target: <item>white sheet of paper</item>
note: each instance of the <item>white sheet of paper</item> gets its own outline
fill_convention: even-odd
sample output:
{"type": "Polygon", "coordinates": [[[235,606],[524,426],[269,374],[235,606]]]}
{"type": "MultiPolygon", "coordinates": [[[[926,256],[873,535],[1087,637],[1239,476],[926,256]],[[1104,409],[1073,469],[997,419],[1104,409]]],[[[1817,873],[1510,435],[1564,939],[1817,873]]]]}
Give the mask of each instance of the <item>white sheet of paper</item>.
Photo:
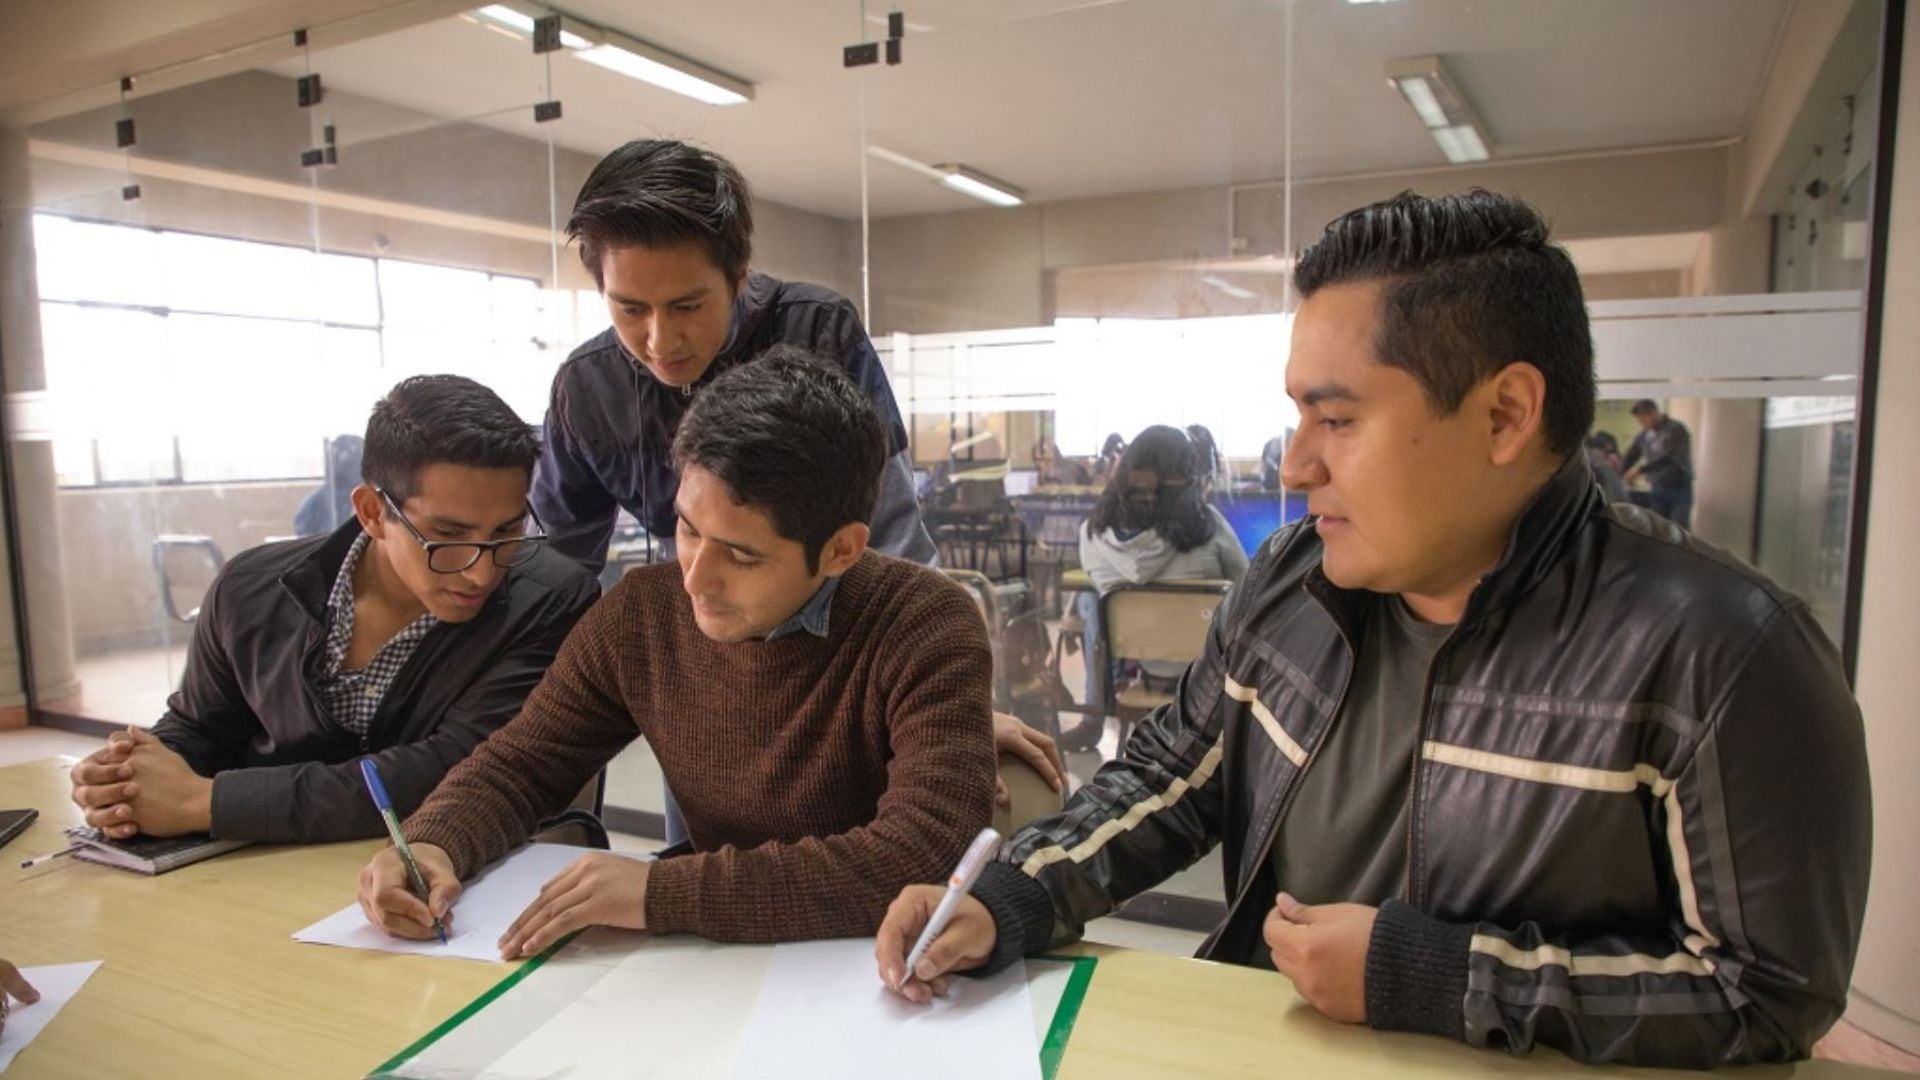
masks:
{"type": "Polygon", "coordinates": [[[1033,1013],[1024,966],[1016,963],[988,979],[954,978],[947,996],[927,1006],[911,1005],[885,989],[878,979],[870,938],[779,944],[772,953],[756,1006],[740,1043],[733,1080],[863,1080],[892,1080],[909,1075],[917,1080],[1039,1080],[1040,1072],[1033,1013]]]}
{"type": "MultiPolygon", "coordinates": [[[[396,938],[369,923],[357,903],[347,907],[293,934],[295,941],[380,951],[501,962],[497,941],[538,894],[541,887],[565,867],[592,850],[569,845],[530,844],[488,868],[467,882],[452,911],[452,932],[446,945],[434,939],[425,942],[396,938]]],[[[650,860],[652,855],[615,852],[625,857],[650,860]]]]}
{"type": "Polygon", "coordinates": [[[20,973],[41,995],[40,1000],[30,1006],[12,1002],[12,1010],[0,1035],[0,1072],[4,1072],[18,1054],[28,1046],[72,998],[100,965],[99,961],[22,968],[20,973]]]}

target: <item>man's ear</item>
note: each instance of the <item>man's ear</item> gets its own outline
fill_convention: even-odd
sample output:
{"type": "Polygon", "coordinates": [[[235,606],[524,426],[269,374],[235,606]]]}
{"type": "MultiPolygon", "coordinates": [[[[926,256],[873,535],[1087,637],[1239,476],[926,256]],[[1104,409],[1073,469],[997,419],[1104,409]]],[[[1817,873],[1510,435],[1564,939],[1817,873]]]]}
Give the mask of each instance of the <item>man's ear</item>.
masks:
{"type": "Polygon", "coordinates": [[[848,571],[867,549],[870,537],[870,528],[866,523],[853,522],[843,526],[828,539],[822,549],[819,562],[821,574],[831,577],[837,577],[848,571]]]}
{"type": "Polygon", "coordinates": [[[384,518],[384,500],[370,484],[362,483],[354,488],[350,496],[355,515],[365,532],[375,540],[383,540],[387,523],[384,518]]]}
{"type": "Polygon", "coordinates": [[[1488,423],[1489,452],[1492,464],[1503,467],[1520,462],[1531,447],[1543,443],[1545,436],[1546,383],[1543,373],[1530,362],[1518,361],[1509,364],[1491,377],[1483,389],[1482,403],[1488,423]]]}

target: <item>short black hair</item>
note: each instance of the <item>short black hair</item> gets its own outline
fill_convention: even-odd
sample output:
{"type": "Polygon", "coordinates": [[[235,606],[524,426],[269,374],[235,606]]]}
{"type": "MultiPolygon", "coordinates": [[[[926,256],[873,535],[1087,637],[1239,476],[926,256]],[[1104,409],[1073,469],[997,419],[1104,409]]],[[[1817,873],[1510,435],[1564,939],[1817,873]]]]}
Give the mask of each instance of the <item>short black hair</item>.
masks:
{"type": "Polygon", "coordinates": [[[416,492],[418,472],[429,465],[446,463],[479,468],[521,468],[530,474],[542,451],[536,434],[494,391],[469,378],[445,374],[413,376],[400,382],[374,405],[367,427],[360,469],[364,481],[387,492],[395,503],[403,504],[416,492]]]}
{"type": "Polygon", "coordinates": [[[818,571],[821,550],[834,533],[851,522],[870,523],[888,456],[887,432],[867,395],[834,363],[797,346],[781,344],[721,375],[699,394],[679,424],[671,453],[677,472],[696,465],[724,483],[736,504],[765,510],[780,537],[803,544],[810,574],[818,571]]]}
{"type": "Polygon", "coordinates": [[[1516,198],[1477,189],[1461,194],[1427,198],[1409,191],[1340,216],[1296,261],[1295,282],[1303,298],[1336,283],[1383,282],[1382,322],[1373,347],[1376,361],[1408,371],[1420,382],[1436,415],[1453,415],[1472,388],[1511,362],[1526,361],[1540,370],[1546,382],[1544,425],[1548,449],[1564,457],[1578,448],[1594,417],[1596,392],[1591,332],[1578,273],[1565,249],[1550,241],[1548,224],[1531,206],[1516,198]]]}
{"type": "Polygon", "coordinates": [[[744,277],[750,259],[753,228],[750,190],[743,176],[725,157],[678,140],[632,140],[607,155],[594,167],[580,190],[566,228],[567,236],[578,243],[581,260],[598,285],[604,288],[602,263],[605,252],[613,247],[634,246],[656,249],[697,242],[733,286],[744,277]]]}
{"type": "Polygon", "coordinates": [[[1213,536],[1215,522],[1207,507],[1204,479],[1210,468],[1210,447],[1203,448],[1184,431],[1165,425],[1148,426],[1130,443],[1089,516],[1087,527],[1090,535],[1097,536],[1107,530],[1124,527],[1156,532],[1178,551],[1185,552],[1200,546],[1213,536]],[[1153,471],[1161,485],[1150,506],[1134,498],[1130,490],[1130,473],[1137,470],[1153,471]]]}
{"type": "Polygon", "coordinates": [[[1661,412],[1659,405],[1651,399],[1641,399],[1632,405],[1630,411],[1634,415],[1657,414],[1661,412]]]}

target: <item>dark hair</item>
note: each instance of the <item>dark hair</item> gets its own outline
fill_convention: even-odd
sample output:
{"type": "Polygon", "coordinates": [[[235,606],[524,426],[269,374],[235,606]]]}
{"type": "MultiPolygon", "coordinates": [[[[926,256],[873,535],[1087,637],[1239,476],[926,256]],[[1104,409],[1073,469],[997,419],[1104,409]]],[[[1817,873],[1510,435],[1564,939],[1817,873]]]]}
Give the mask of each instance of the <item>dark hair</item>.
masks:
{"type": "Polygon", "coordinates": [[[674,140],[635,140],[615,149],[596,165],[581,188],[566,228],[567,236],[578,243],[582,263],[601,287],[604,252],[613,247],[634,246],[657,249],[698,242],[733,286],[745,275],[750,258],[753,227],[750,190],[744,178],[728,160],[707,150],[674,140]]]}
{"type": "Polygon", "coordinates": [[[365,481],[387,492],[396,503],[403,503],[415,493],[418,472],[429,465],[445,463],[480,468],[521,468],[531,472],[542,451],[537,436],[494,391],[470,379],[455,375],[421,375],[402,380],[374,405],[368,422],[360,468],[365,481]]]}
{"type": "Polygon", "coordinates": [[[1586,446],[1602,450],[1611,453],[1619,453],[1619,448],[1617,440],[1611,433],[1604,431],[1598,431],[1588,436],[1585,441],[1586,446]]]}
{"type": "Polygon", "coordinates": [[[1472,388],[1511,362],[1526,361],[1541,371],[1546,383],[1544,426],[1548,448],[1558,455],[1572,454],[1593,422],[1596,392],[1592,339],[1578,274],[1565,250],[1550,241],[1548,225],[1532,207],[1516,198],[1475,189],[1464,194],[1428,198],[1409,192],[1342,215],[1297,260],[1294,282],[1304,298],[1334,283],[1384,282],[1381,323],[1373,347],[1376,361],[1405,370],[1420,382],[1436,415],[1453,415],[1472,388]]]}
{"type": "Polygon", "coordinates": [[[796,346],[779,343],[751,362],[731,368],[700,393],[681,421],[671,449],[676,471],[697,465],[724,483],[736,504],[765,509],[780,536],[803,544],[810,574],[818,571],[819,554],[834,532],[852,522],[870,523],[888,455],[888,435],[870,400],[836,364],[796,346]]]}
{"type": "Polygon", "coordinates": [[[1128,447],[1088,519],[1088,534],[1096,536],[1112,528],[1159,532],[1181,553],[1198,547],[1212,537],[1215,523],[1205,504],[1205,485],[1199,482],[1197,448],[1185,433],[1169,426],[1153,425],[1142,431],[1128,447]],[[1130,499],[1129,476],[1135,470],[1152,471],[1161,484],[1150,509],[1142,501],[1130,499]]]}
{"type": "Polygon", "coordinates": [[[1661,410],[1658,404],[1650,399],[1641,399],[1632,405],[1630,411],[1634,415],[1659,414],[1661,410]]]}

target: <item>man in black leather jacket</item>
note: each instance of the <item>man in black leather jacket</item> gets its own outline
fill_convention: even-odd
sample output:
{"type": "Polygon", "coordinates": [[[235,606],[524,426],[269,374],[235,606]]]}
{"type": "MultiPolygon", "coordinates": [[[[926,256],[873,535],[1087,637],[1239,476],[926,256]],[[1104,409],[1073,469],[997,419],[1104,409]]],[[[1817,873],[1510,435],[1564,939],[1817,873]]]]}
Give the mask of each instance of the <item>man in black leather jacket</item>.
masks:
{"type": "Polygon", "coordinates": [[[1308,493],[1310,518],[1273,536],[1217,615],[1206,646],[1167,705],[1057,814],[1017,833],[913,973],[901,969],[942,890],[915,885],[896,900],[875,946],[882,980],[915,1001],[940,991],[950,972],[996,967],[1078,936],[1085,924],[1221,846],[1229,914],[1200,951],[1208,959],[1279,968],[1310,1004],[1335,1020],[1435,1034],[1518,1052],[1546,1044],[1581,1060],[1693,1066],[1802,1058],[1842,1012],[1865,904],[1872,827],[1862,724],[1834,649],[1800,600],[1666,520],[1601,498],[1579,448],[1595,408],[1592,344],[1576,271],[1532,208],[1480,191],[1432,200],[1407,194],[1339,218],[1296,265],[1301,296],[1286,384],[1303,417],[1285,458],[1286,487],[1308,493]]]}

